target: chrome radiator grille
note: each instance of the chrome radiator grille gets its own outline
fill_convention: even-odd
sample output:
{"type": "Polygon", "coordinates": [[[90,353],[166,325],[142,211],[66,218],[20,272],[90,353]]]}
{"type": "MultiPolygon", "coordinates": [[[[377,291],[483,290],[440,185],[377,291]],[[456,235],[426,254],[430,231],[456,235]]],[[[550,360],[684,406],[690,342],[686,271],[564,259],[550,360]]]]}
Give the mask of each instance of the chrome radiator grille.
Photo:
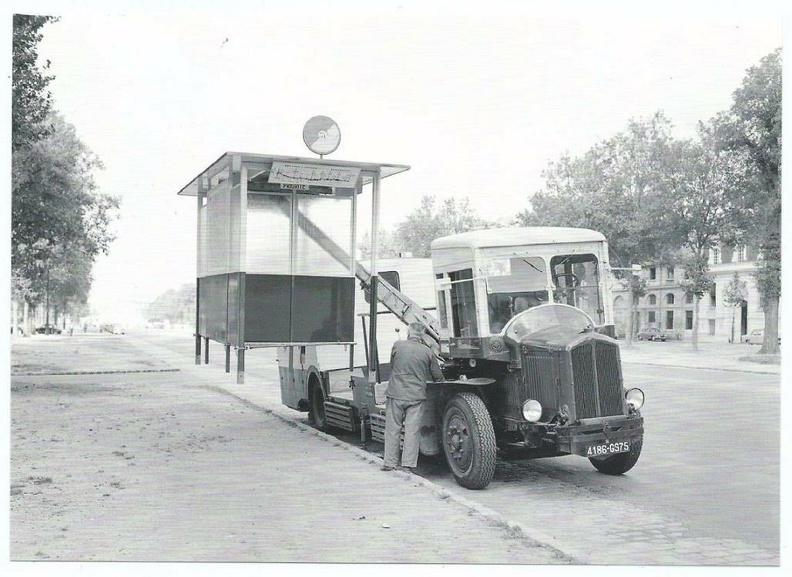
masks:
{"type": "Polygon", "coordinates": [[[623,414],[622,398],[623,388],[619,364],[618,345],[614,343],[599,341],[589,341],[576,346],[571,352],[571,361],[575,395],[576,415],[578,419],[623,414]]]}

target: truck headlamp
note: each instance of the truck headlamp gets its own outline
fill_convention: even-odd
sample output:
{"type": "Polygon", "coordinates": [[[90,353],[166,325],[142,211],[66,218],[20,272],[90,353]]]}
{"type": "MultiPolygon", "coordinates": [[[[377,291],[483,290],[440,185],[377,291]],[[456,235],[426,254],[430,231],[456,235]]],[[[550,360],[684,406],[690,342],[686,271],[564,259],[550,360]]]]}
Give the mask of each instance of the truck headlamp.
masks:
{"type": "Polygon", "coordinates": [[[645,396],[642,390],[638,388],[632,388],[627,390],[625,394],[625,398],[627,402],[633,409],[637,410],[641,408],[644,404],[645,396]]]}
{"type": "Polygon", "coordinates": [[[530,399],[525,401],[522,408],[523,415],[526,420],[530,422],[534,423],[540,420],[542,415],[542,407],[540,403],[535,400],[530,399]]]}

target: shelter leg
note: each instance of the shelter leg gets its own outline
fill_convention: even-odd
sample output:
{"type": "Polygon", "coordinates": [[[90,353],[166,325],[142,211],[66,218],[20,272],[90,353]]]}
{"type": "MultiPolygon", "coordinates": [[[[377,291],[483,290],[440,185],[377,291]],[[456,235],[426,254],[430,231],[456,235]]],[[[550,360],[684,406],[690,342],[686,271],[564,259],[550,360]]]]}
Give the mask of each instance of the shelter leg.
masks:
{"type": "Polygon", "coordinates": [[[204,360],[205,364],[209,364],[209,338],[205,336],[204,341],[204,360]]]}
{"type": "Polygon", "coordinates": [[[244,384],[244,373],[245,351],[244,347],[237,350],[237,384],[244,384]]]}
{"type": "Polygon", "coordinates": [[[230,373],[230,352],[231,346],[229,345],[225,345],[225,371],[226,373],[230,373]]]}
{"type": "Polygon", "coordinates": [[[200,366],[201,362],[201,336],[196,333],[195,338],[195,364],[200,366]]]}

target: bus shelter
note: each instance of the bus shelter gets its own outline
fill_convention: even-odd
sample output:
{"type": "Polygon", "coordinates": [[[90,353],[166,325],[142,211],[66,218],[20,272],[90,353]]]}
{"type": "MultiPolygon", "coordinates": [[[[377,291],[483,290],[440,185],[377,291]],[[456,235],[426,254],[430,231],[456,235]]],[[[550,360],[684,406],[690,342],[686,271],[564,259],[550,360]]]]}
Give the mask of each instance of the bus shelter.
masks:
{"type": "MultiPolygon", "coordinates": [[[[197,244],[195,364],[203,362],[208,363],[209,340],[224,344],[226,372],[230,372],[231,348],[237,352],[237,383],[244,383],[245,350],[260,347],[333,344],[354,345],[354,298],[355,292],[358,196],[371,185],[371,289],[376,296],[380,184],[382,179],[410,169],[406,165],[343,161],[234,152],[226,152],[182,188],[177,194],[196,197],[197,219],[197,244]]],[[[369,351],[376,351],[376,326],[370,326],[369,351]]],[[[376,323],[376,298],[372,298],[371,325],[376,323]]],[[[377,354],[370,354],[372,364],[377,354]]]]}

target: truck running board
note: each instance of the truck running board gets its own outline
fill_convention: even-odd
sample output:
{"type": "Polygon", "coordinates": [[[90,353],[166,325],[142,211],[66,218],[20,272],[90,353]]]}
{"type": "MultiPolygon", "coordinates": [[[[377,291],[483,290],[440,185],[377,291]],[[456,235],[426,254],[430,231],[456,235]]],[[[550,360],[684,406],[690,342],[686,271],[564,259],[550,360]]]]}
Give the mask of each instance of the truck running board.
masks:
{"type": "MultiPolygon", "coordinates": [[[[326,420],[328,425],[341,429],[353,432],[357,430],[357,424],[355,419],[353,407],[325,400],[324,404],[326,420]]],[[[384,419],[383,421],[383,432],[384,430],[384,419]]]]}
{"type": "Polygon", "coordinates": [[[371,414],[369,417],[372,441],[374,440],[384,444],[385,424],[385,415],[381,414],[371,414]]]}

